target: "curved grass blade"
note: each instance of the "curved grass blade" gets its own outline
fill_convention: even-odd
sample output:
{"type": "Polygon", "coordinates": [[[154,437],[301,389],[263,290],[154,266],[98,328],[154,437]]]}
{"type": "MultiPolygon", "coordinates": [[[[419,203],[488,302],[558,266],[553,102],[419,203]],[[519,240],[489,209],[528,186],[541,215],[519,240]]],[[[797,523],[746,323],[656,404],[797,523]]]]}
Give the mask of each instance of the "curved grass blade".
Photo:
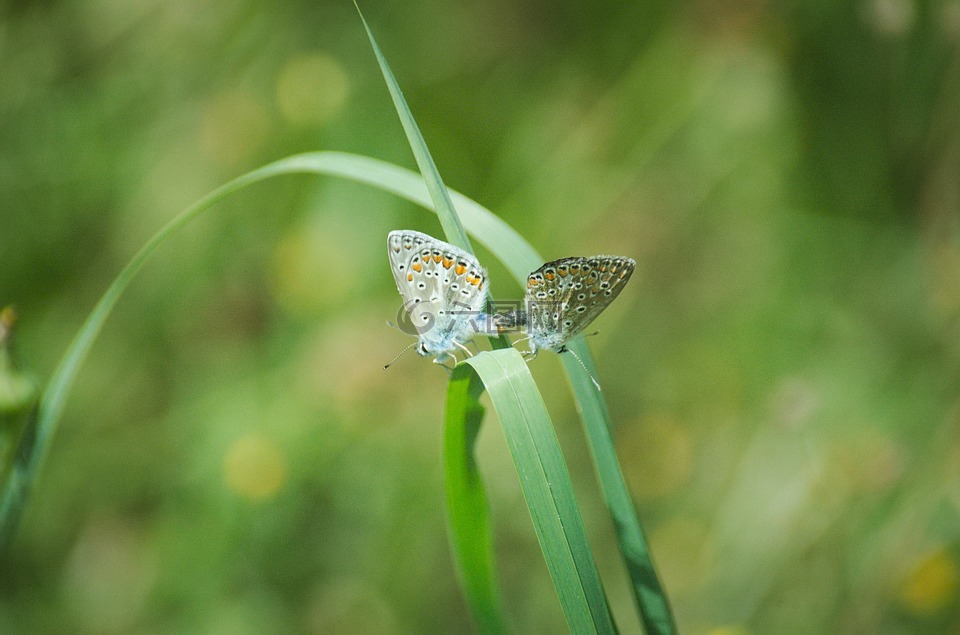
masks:
{"type": "MultiPolygon", "coordinates": [[[[630,577],[634,600],[648,635],[669,635],[677,632],[666,594],[657,576],[641,526],[619,465],[610,435],[612,425],[607,407],[601,393],[597,392],[590,377],[571,355],[561,355],[573,391],[603,494],[616,530],[621,552],[630,577]]],[[[503,263],[523,288],[528,274],[545,261],[520,235],[501,219],[479,204],[455,191],[450,193],[468,231],[503,263]]],[[[369,184],[431,209],[431,200],[423,183],[415,173],[400,167],[364,157],[335,153],[317,153],[298,157],[305,163],[312,163],[319,169],[369,184]]],[[[580,337],[568,345],[580,358],[593,376],[597,375],[591,352],[580,337]]]]}
{"type": "MultiPolygon", "coordinates": [[[[612,424],[603,395],[596,391],[589,376],[572,356],[560,355],[573,391],[604,497],[615,526],[622,555],[630,577],[634,600],[648,634],[667,635],[677,632],[666,594],[658,578],[631,498],[617,460],[610,435],[612,424]]],[[[409,170],[374,159],[348,154],[327,152],[301,155],[284,160],[310,171],[339,176],[372,185],[432,210],[431,199],[420,177],[409,170]]],[[[525,285],[527,275],[543,263],[544,259],[510,226],[483,206],[451,189],[450,193],[468,231],[498,259],[502,262],[520,284],[525,285]]],[[[580,337],[569,344],[593,375],[597,375],[591,353],[580,337]]]]}
{"type": "Polygon", "coordinates": [[[474,448],[485,410],[478,400],[483,392],[483,386],[475,372],[454,374],[449,383],[446,396],[444,438],[444,464],[448,530],[458,575],[474,620],[479,632],[492,634],[508,632],[496,577],[492,535],[489,518],[489,506],[482,480],[475,459],[474,448]]]}
{"type": "Polygon", "coordinates": [[[170,237],[195,217],[231,194],[249,185],[273,176],[302,172],[317,172],[297,162],[278,161],[243,175],[218,188],[178,215],[162,228],[140,249],[112,282],[94,308],[65,352],[37,404],[35,414],[28,423],[18,443],[14,462],[0,492],[0,552],[11,543],[30,495],[47,455],[68,395],[78,371],[114,306],[126,288],[150,256],[170,237]]]}
{"type": "MultiPolygon", "coordinates": [[[[120,295],[147,259],[168,238],[193,218],[228,196],[254,183],[279,175],[305,173],[342,177],[379,188],[432,210],[432,201],[421,177],[407,169],[371,158],[339,152],[315,152],[288,157],[243,175],[217,189],[174,218],[149,241],[114,280],[83,325],[62,359],[44,392],[31,428],[22,435],[17,451],[19,459],[0,493],[0,546],[10,542],[50,444],[76,373],[120,295]]],[[[609,439],[610,420],[605,403],[580,365],[563,358],[593,454],[605,498],[615,521],[622,553],[632,580],[634,596],[649,633],[675,633],[664,592],[655,575],[643,535],[621,473],[615,461],[599,460],[596,447],[603,447],[602,455],[616,457],[609,439]]],[[[543,264],[543,258],[507,224],[484,207],[452,190],[449,195],[456,204],[465,226],[511,273],[523,286],[527,274],[543,264]]],[[[589,369],[595,367],[588,348],[578,340],[571,345],[589,369]]]]}
{"type": "MultiPolygon", "coordinates": [[[[474,374],[482,381],[496,410],[516,467],[521,485],[543,554],[571,632],[578,633],[614,633],[615,629],[596,567],[590,552],[586,534],[574,495],[572,485],[553,426],[542,398],[523,358],[514,348],[482,353],[466,360],[454,370],[452,380],[458,383],[474,374]]],[[[462,397],[471,393],[460,390],[460,399],[447,401],[448,419],[464,417],[474,406],[462,397]],[[469,407],[464,411],[454,411],[465,405],[469,407]]]]}

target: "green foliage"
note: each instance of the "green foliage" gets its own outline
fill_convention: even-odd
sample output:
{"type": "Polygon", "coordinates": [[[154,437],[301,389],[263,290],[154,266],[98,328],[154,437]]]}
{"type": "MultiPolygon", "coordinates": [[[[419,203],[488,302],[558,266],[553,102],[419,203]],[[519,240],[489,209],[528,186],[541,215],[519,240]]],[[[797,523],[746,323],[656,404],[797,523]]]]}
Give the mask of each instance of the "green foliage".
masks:
{"type": "MultiPolygon", "coordinates": [[[[621,4],[431,2],[366,8],[446,181],[492,209],[541,253],[500,231],[495,242],[515,258],[501,263],[480,236],[487,222],[451,196],[499,298],[518,298],[515,280],[548,259],[611,251],[636,258],[638,271],[588,340],[613,423],[608,430],[682,632],[956,632],[960,549],[956,486],[960,249],[957,227],[956,8],[949,3],[621,4]]],[[[17,538],[0,561],[0,631],[7,632],[386,632],[463,631],[471,627],[444,531],[440,421],[446,373],[414,358],[380,370],[409,341],[383,324],[398,308],[380,237],[393,228],[413,227],[441,237],[441,226],[409,203],[341,179],[291,177],[263,182],[194,221],[159,251],[119,302],[83,365],[17,538]]],[[[339,2],[271,4],[238,0],[201,16],[177,3],[70,2],[13,3],[0,10],[0,303],[18,307],[17,358],[36,378],[50,378],[70,339],[125,262],[180,209],[237,175],[310,148],[356,153],[411,167],[410,154],[352,6],[339,2]]],[[[489,506],[499,585],[512,626],[556,633],[565,627],[502,434],[487,424],[473,446],[489,506]]],[[[543,355],[529,365],[555,423],[612,612],[624,633],[641,629],[594,467],[559,358],[543,355]]],[[[384,181],[419,178],[372,162],[384,181]]]]}

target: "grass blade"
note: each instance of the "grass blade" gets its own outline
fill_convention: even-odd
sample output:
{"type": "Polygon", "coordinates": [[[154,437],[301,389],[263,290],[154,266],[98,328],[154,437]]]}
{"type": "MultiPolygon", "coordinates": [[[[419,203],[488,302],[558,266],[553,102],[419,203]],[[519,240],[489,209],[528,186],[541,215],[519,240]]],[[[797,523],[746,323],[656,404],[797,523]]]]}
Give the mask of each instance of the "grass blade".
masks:
{"type": "MultiPolygon", "coordinates": [[[[634,599],[647,635],[671,635],[677,631],[666,594],[655,571],[650,553],[629,492],[623,477],[610,434],[609,424],[610,418],[605,401],[573,355],[561,355],[573,391],[603,494],[617,534],[622,556],[630,578],[634,599]]],[[[581,337],[568,345],[595,377],[596,371],[589,349],[581,337]]]]}
{"type": "MultiPolygon", "coordinates": [[[[667,635],[677,632],[666,594],[657,576],[643,532],[616,456],[610,435],[612,424],[603,395],[596,391],[590,378],[572,355],[561,355],[572,388],[603,494],[617,533],[621,553],[630,577],[634,600],[649,635],[667,635]]],[[[522,287],[526,284],[526,276],[545,261],[515,230],[483,206],[455,191],[450,192],[467,230],[496,257],[502,262],[522,287]]],[[[423,183],[416,174],[403,168],[365,157],[336,153],[316,153],[290,158],[321,171],[370,184],[432,210],[432,202],[423,183]]],[[[596,377],[596,371],[592,356],[582,339],[578,338],[569,345],[596,377]]]]}
{"type": "MultiPolygon", "coordinates": [[[[483,383],[497,412],[518,473],[521,485],[546,562],[571,631],[575,633],[611,633],[615,630],[597,570],[589,550],[586,534],[573,492],[572,482],[563,459],[553,426],[541,396],[520,353],[512,348],[482,353],[466,360],[454,370],[453,381],[459,381],[475,373],[483,383]]],[[[456,404],[448,401],[448,408],[456,404]]]]}
{"type": "MultiPolygon", "coordinates": [[[[433,203],[422,178],[410,170],[371,158],[336,152],[315,152],[288,157],[243,175],[219,188],[177,216],[144,246],[110,286],[83,325],[62,359],[44,392],[31,428],[23,433],[17,450],[18,460],[0,492],[0,547],[10,542],[54,434],[75,375],[117,300],[143,264],[167,239],[193,218],[228,196],[252,184],[275,176],[304,173],[341,177],[376,187],[433,210],[433,203]]],[[[563,356],[566,371],[570,379],[605,497],[619,537],[621,550],[631,577],[635,599],[649,633],[675,633],[664,592],[656,577],[635,511],[618,465],[609,435],[610,421],[605,403],[579,365],[563,356]]],[[[455,203],[466,228],[523,284],[528,273],[543,264],[543,258],[507,224],[484,207],[452,190],[449,194],[455,203]]],[[[589,349],[578,340],[571,345],[588,367],[595,368],[589,349]]]]}
{"type": "Polygon", "coordinates": [[[8,547],[12,541],[53,439],[68,396],[79,369],[120,296],[151,255],[168,239],[191,220],[231,194],[249,185],[273,176],[316,170],[305,170],[299,162],[279,161],[245,174],[215,190],[178,215],[152,237],[120,272],[107,289],[83,324],[61,359],[49,382],[41,395],[34,414],[19,439],[14,462],[0,489],[0,552],[8,547]]]}
{"type": "Polygon", "coordinates": [[[489,505],[475,459],[474,446],[483,419],[484,409],[478,402],[484,387],[475,373],[462,373],[452,378],[448,385],[445,410],[444,453],[445,486],[449,535],[459,578],[474,620],[480,633],[508,633],[496,577],[492,535],[489,519],[489,505]]]}
{"type": "Polygon", "coordinates": [[[359,7],[355,2],[358,11],[405,132],[430,195],[435,209],[445,233],[447,241],[473,254],[472,246],[457,214],[448,192],[442,181],[438,170],[400,88],[359,7]]]}

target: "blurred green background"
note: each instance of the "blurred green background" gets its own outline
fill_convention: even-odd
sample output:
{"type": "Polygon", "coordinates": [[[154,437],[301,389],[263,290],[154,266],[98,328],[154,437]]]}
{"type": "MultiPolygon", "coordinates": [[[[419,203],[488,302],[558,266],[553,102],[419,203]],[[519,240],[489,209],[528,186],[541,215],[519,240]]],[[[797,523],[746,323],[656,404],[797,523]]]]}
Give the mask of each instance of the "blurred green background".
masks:
{"type": "MultiPolygon", "coordinates": [[[[549,258],[611,252],[638,259],[634,280],[600,320],[591,343],[614,420],[617,448],[683,633],[960,633],[960,1],[864,0],[856,2],[532,2],[428,0],[372,3],[364,7],[448,185],[492,208],[549,258]]],[[[399,308],[383,245],[389,229],[414,228],[441,236],[436,218],[374,189],[330,179],[297,175],[268,181],[226,201],[163,248],[120,302],[79,377],[35,497],[12,550],[0,559],[0,632],[366,633],[449,632],[470,628],[446,544],[440,462],[443,371],[414,355],[381,369],[410,339],[384,324],[399,308]]],[[[45,380],[101,293],[129,258],[168,218],[225,181],[271,160],[302,151],[344,149],[412,167],[414,163],[358,19],[349,2],[0,1],[0,304],[16,304],[20,317],[16,352],[23,365],[45,380]]],[[[507,609],[522,633],[565,628],[501,432],[491,417],[480,436],[480,462],[490,493],[507,609]]],[[[624,632],[639,632],[611,528],[558,361],[546,353],[531,364],[553,413],[612,605],[624,632]]],[[[519,297],[520,290],[481,249],[497,300],[519,297]]]]}

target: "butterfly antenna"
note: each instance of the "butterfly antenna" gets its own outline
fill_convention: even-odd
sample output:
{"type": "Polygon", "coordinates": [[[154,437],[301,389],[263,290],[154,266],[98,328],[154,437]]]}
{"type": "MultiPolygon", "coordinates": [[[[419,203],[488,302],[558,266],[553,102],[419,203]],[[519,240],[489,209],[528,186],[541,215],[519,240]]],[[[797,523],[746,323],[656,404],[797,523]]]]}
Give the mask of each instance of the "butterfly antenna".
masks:
{"type": "Polygon", "coordinates": [[[583,335],[585,336],[583,337],[590,337],[594,336],[599,335],[600,331],[598,330],[588,334],[583,335]]]}
{"type": "Polygon", "coordinates": [[[568,348],[566,351],[572,354],[590,378],[592,382],[598,391],[598,392],[602,390],[597,380],[589,370],[582,360],[573,350],[568,348]]]}
{"type": "Polygon", "coordinates": [[[403,355],[407,352],[413,347],[419,343],[415,341],[402,350],[398,355],[389,362],[383,366],[383,369],[386,370],[393,364],[403,355]]]}

